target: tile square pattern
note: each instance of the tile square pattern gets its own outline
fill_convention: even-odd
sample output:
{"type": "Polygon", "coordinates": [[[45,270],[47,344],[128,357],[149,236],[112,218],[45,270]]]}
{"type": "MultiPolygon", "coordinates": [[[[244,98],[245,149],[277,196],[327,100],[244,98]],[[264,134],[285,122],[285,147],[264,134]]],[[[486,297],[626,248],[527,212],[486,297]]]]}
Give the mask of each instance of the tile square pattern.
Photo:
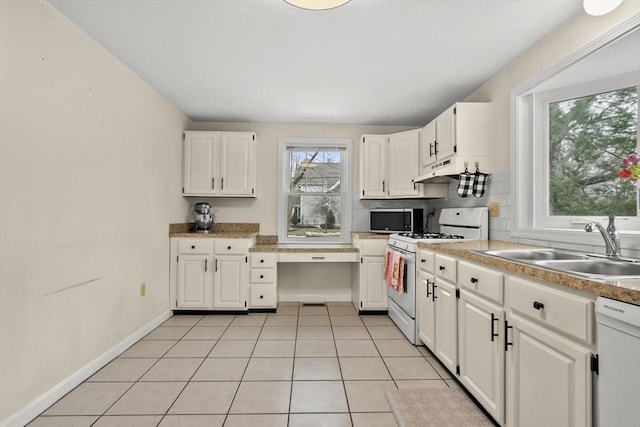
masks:
{"type": "Polygon", "coordinates": [[[287,302],[280,305],[276,313],[254,313],[246,315],[220,314],[193,314],[173,316],[54,404],[30,423],[29,427],[83,426],[238,427],[252,426],[275,427],[396,427],[396,422],[384,395],[387,390],[418,388],[460,388],[452,376],[425,347],[412,345],[386,315],[360,315],[350,303],[328,303],[324,305],[309,305],[287,302]]]}

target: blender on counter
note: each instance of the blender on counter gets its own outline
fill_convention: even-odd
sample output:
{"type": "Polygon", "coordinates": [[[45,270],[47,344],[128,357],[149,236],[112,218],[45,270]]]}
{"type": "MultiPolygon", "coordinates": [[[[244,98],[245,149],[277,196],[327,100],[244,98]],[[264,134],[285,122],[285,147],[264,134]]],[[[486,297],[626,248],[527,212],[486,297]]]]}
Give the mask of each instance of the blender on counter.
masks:
{"type": "Polygon", "coordinates": [[[211,204],[204,202],[199,202],[194,205],[195,223],[194,229],[193,231],[197,232],[206,233],[210,232],[211,228],[215,221],[215,217],[211,212],[211,204]]]}

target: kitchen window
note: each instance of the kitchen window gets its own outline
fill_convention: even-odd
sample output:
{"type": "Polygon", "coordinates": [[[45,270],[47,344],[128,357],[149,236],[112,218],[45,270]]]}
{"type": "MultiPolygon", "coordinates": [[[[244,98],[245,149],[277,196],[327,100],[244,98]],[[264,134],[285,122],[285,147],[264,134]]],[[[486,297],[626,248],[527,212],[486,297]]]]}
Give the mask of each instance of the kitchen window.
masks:
{"type": "Polygon", "coordinates": [[[584,222],[613,215],[619,218],[618,229],[639,228],[637,187],[631,180],[618,178],[618,172],[622,165],[622,160],[630,153],[637,152],[638,120],[638,85],[637,76],[628,76],[534,94],[536,135],[540,135],[541,143],[536,152],[542,167],[534,169],[534,183],[541,184],[534,187],[534,200],[540,201],[535,212],[535,223],[543,228],[569,229],[584,222]]]}
{"type": "Polygon", "coordinates": [[[310,139],[284,138],[279,140],[279,184],[280,194],[278,204],[278,241],[284,243],[350,243],[351,211],[351,178],[350,169],[352,141],[343,139],[310,139]]]}
{"type": "Polygon", "coordinates": [[[634,52],[640,37],[640,19],[634,19],[620,26],[515,88],[512,93],[513,133],[512,159],[513,237],[566,244],[602,244],[600,236],[584,232],[586,222],[597,221],[606,225],[608,215],[616,215],[616,228],[628,237],[621,241],[628,248],[635,248],[637,244],[636,236],[640,234],[640,204],[638,186],[629,180],[618,177],[623,159],[631,153],[638,152],[640,71],[640,58],[634,52]]]}

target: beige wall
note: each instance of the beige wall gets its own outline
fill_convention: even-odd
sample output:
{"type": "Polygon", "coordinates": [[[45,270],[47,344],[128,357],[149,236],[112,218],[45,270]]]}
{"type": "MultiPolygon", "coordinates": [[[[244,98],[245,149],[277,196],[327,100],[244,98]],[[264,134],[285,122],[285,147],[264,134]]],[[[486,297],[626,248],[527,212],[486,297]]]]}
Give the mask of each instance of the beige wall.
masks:
{"type": "Polygon", "coordinates": [[[185,219],[189,207],[180,194],[180,134],[188,122],[186,117],[44,1],[4,1],[0,2],[0,403],[0,423],[141,327],[168,310],[168,224],[185,219]],[[147,296],[139,297],[140,282],[147,282],[147,296]]]}
{"type": "Polygon", "coordinates": [[[640,0],[626,0],[620,7],[610,14],[598,17],[589,16],[584,12],[574,18],[526,52],[515,61],[499,72],[466,99],[468,101],[494,101],[494,143],[493,147],[494,167],[496,171],[506,170],[510,169],[511,133],[511,92],[520,85],[534,78],[544,71],[628,19],[640,12],[640,0]]]}
{"type": "Polygon", "coordinates": [[[257,177],[256,199],[220,199],[189,197],[189,203],[193,204],[200,200],[210,201],[218,222],[260,222],[260,234],[277,235],[276,217],[277,213],[277,161],[278,139],[285,137],[324,138],[349,138],[353,140],[353,191],[355,196],[358,185],[358,142],[362,134],[386,134],[411,129],[407,127],[342,125],[295,124],[235,123],[209,123],[199,122],[192,123],[189,129],[194,130],[253,131],[257,133],[256,155],[257,163],[256,171],[257,177]]]}

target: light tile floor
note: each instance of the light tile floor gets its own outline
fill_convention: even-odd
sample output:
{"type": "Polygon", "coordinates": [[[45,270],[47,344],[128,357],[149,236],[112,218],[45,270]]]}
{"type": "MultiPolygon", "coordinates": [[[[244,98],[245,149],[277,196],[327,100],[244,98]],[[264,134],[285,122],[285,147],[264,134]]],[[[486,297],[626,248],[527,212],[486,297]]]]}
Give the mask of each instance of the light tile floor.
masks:
{"type": "Polygon", "coordinates": [[[411,345],[386,315],[359,315],[350,303],[329,303],[325,306],[313,306],[294,303],[280,303],[277,313],[240,315],[180,315],[172,317],[45,411],[28,426],[33,427],[51,426],[82,427],[86,426],[237,427],[249,426],[276,427],[331,426],[378,427],[397,426],[384,395],[387,389],[429,387],[460,387],[450,374],[426,348],[411,345]]]}

